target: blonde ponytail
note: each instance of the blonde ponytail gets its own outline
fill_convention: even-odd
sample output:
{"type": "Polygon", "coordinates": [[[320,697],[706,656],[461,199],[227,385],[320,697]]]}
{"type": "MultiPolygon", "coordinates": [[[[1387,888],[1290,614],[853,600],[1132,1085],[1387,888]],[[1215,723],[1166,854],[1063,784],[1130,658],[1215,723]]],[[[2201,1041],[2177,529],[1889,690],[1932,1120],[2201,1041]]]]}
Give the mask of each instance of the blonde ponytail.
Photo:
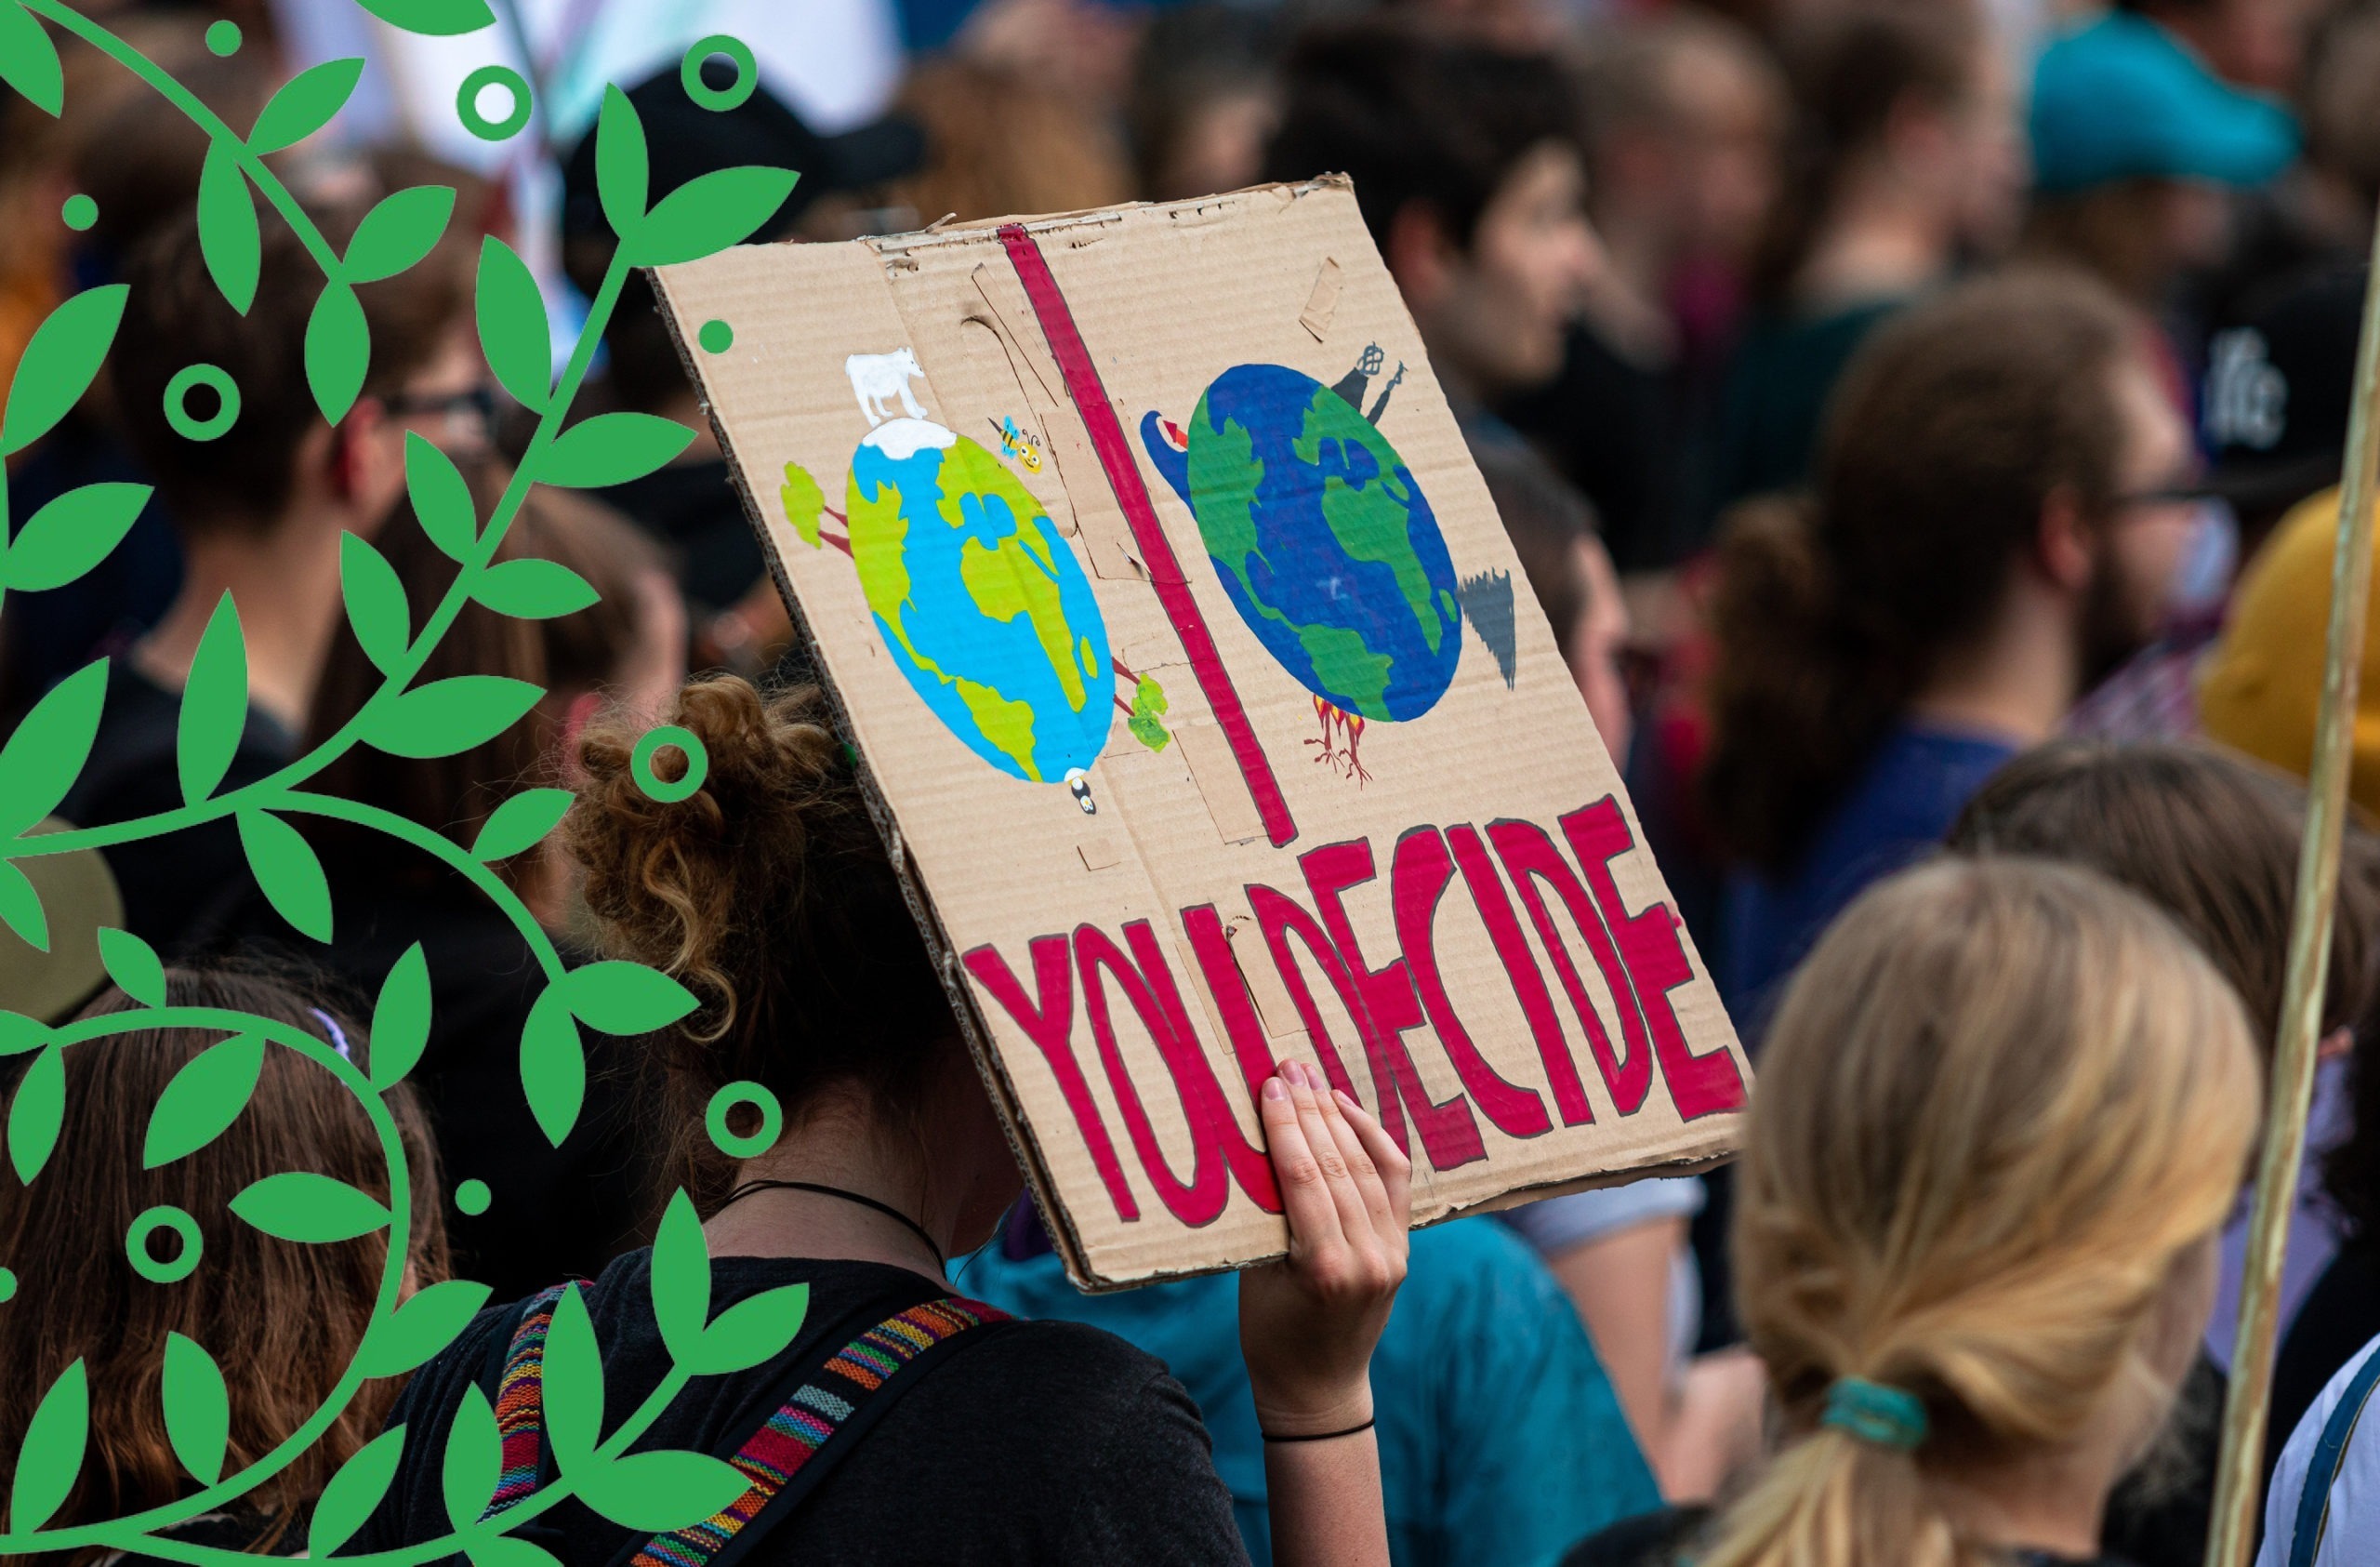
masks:
{"type": "Polygon", "coordinates": [[[2207,962],[2146,902],[2086,872],[2014,858],[1933,864],[1882,883],[1851,907],[1797,975],[1772,1028],[1742,1166],[1734,1243],[1743,1317],[1794,1439],[1726,1519],[1698,1567],[1961,1567],[1999,1560],[1996,1550],[1960,1535],[1941,1506],[1938,1479],[1964,1464],[2019,1456],[2071,1442],[2118,1399],[2137,1400],[2144,1431],[2162,1414],[2144,1355],[2176,1262],[2222,1221],[2241,1176],[2261,1094],[2241,1004],[2207,962]],[[1861,1437],[1825,1417],[1831,1393],[1848,1379],[1899,1390],[1923,1404],[1924,1439],[1910,1446],[1861,1437]]]}

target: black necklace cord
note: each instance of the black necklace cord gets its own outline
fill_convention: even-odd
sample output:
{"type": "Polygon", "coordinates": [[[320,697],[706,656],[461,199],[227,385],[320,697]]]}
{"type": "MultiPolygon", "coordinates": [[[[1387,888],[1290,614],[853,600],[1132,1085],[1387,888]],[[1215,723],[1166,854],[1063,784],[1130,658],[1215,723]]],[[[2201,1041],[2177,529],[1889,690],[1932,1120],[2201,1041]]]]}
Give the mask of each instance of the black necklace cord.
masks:
{"type": "Polygon", "coordinates": [[[919,1222],[890,1204],[866,1195],[828,1185],[797,1180],[754,1179],[740,1185],[719,1205],[721,1210],[747,1196],[768,1189],[791,1189],[838,1199],[873,1210],[898,1222],[917,1236],[935,1258],[937,1267],[946,1270],[947,1261],[941,1248],[919,1222]]]}

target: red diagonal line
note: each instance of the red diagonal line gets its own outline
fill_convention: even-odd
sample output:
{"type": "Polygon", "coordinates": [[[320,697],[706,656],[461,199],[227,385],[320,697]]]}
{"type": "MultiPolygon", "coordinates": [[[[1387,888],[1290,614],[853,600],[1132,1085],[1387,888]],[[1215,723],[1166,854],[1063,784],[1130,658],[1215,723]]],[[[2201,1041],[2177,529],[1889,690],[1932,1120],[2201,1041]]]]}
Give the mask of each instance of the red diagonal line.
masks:
{"type": "Polygon", "coordinates": [[[1297,832],[1284,798],[1159,521],[1126,436],[1069,309],[1036,240],[1022,225],[1008,224],[998,231],[1113,491],[1128,521],[1162,605],[1181,639],[1194,674],[1229,745],[1271,843],[1277,847],[1291,841],[1297,832]]]}

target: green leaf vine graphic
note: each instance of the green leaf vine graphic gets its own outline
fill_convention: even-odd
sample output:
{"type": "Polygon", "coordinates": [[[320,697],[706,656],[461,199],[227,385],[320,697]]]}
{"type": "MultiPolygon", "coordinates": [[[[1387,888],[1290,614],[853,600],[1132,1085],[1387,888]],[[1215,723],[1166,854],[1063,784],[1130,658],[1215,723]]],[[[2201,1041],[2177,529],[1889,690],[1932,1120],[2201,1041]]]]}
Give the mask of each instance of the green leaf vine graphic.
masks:
{"type": "MultiPolygon", "coordinates": [[[[573,803],[567,790],[530,789],[497,807],[469,847],[401,816],[309,788],[329,764],[359,746],[412,758],[456,755],[517,724],[544,693],[522,681],[470,675],[417,683],[425,662],[468,604],[524,620],[572,614],[594,602],[588,583],[551,562],[495,559],[533,484],[600,487],[643,475],[682,452],[694,432],[670,421],[624,413],[571,421],[572,407],[631,268],[687,261],[744,240],[783,203],[795,173],[760,167],[720,170],[652,201],[643,129],[625,93],[606,89],[596,131],[601,199],[619,246],[558,378],[549,374],[547,310],[527,267],[501,239],[483,240],[475,287],[478,338],[493,376],[538,422],[508,487],[484,518],[453,463],[426,440],[408,439],[406,487],[424,532],[460,569],[418,626],[389,560],[362,538],[342,538],[339,587],[348,623],[382,682],[341,728],[268,777],[224,788],[248,712],[248,650],[230,596],[217,605],[192,664],[177,740],[180,804],[135,820],[60,830],[49,818],[88,759],[107,696],[108,662],[98,659],[56,685],[0,748],[0,921],[46,951],[48,919],[21,862],[231,821],[263,896],[302,936],[329,942],[338,910],[299,818],[327,818],[387,835],[460,875],[504,914],[533,952],[545,984],[519,1043],[522,1091],[546,1137],[559,1146],[578,1122],[587,1075],[581,1030],[641,1032],[669,1026],[696,1003],[671,977],[628,963],[571,967],[496,865],[542,842],[573,803]]],[[[4,1126],[7,1155],[33,1201],[67,1200],[73,1173],[51,1162],[67,1106],[66,1052],[130,1031],[175,1028],[215,1034],[147,1110],[143,1164],[166,1166],[234,1132],[275,1049],[331,1074],[369,1120],[389,1198],[310,1170],[283,1170],[250,1183],[229,1202],[231,1220],[298,1244],[386,1235],[386,1262],[362,1344],[325,1401],[271,1450],[252,1457],[229,1446],[225,1375],[205,1346],[177,1333],[158,1348],[165,1428],[194,1487],[174,1502],[114,1519],[52,1525],[94,1444],[88,1374],[77,1360],[43,1392],[0,1499],[0,1557],[101,1548],[212,1567],[235,1567],[247,1554],[171,1538],[173,1526],[233,1505],[285,1470],[337,1423],[367,1380],[407,1374],[453,1343],[489,1299],[487,1286],[457,1279],[404,1296],[412,1189],[397,1120],[384,1101],[422,1058],[437,1000],[418,945],[390,966],[374,1007],[368,1071],[324,1039],[270,1017],[169,1003],[160,955],[128,931],[99,931],[101,962],[133,1006],[56,1027],[0,1010],[0,1055],[29,1057],[4,1126]]],[[[709,1265],[685,1193],[671,1202],[653,1263],[654,1302],[675,1365],[633,1410],[607,1410],[595,1331],[575,1289],[556,1311],[545,1379],[560,1472],[552,1482],[491,1513],[500,1456],[485,1399],[465,1404],[439,1453],[415,1455],[441,1475],[451,1531],[441,1538],[344,1560],[396,1567],[464,1556],[484,1567],[529,1567],[553,1559],[509,1533],[573,1495],[628,1528],[669,1531],[710,1515],[743,1489],[739,1473],[701,1453],[631,1450],[694,1375],[738,1371],[783,1352],[808,1310],[805,1291],[775,1290],[710,1318],[709,1265]]],[[[209,144],[193,194],[206,273],[228,304],[245,313],[259,286],[259,200],[288,223],[324,279],[304,336],[305,383],[324,418],[337,422],[360,395],[375,346],[355,290],[418,265],[446,233],[455,193],[430,185],[394,192],[364,218],[343,251],[329,241],[265,159],[331,125],[358,87],[362,60],[323,62],[283,85],[245,137],[108,25],[62,0],[0,0],[0,83],[48,114],[61,113],[67,86],[54,33],[80,41],[186,117],[209,144]]],[[[78,403],[99,375],[126,307],[123,284],[71,296],[33,333],[0,408],[0,458],[37,443],[78,403]]],[[[107,559],[149,497],[141,485],[91,484],[16,520],[0,470],[0,597],[72,583],[107,559]]],[[[309,1556],[342,1553],[389,1491],[413,1434],[400,1425],[356,1451],[330,1479],[306,1524],[309,1556]]],[[[469,34],[496,23],[486,0],[354,0],[381,24],[429,36],[469,34]]],[[[37,1276],[37,1259],[0,1258],[37,1276]]]]}

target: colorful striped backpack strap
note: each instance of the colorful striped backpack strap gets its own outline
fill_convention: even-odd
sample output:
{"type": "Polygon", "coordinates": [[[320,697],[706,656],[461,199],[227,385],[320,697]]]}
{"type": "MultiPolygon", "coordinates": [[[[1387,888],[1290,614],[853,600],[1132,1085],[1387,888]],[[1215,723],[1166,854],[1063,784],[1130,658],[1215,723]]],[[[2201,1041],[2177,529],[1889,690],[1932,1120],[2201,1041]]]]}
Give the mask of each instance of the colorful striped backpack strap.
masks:
{"type": "Polygon", "coordinates": [[[746,1493],[719,1514],[689,1527],[655,1536],[627,1560],[630,1567],[729,1567],[774,1525],[798,1507],[898,1399],[951,1349],[1012,1319],[995,1308],[952,1295],[919,1305],[879,1321],[848,1342],[808,1378],[728,1460],[748,1478],[746,1493]]]}
{"type": "Polygon", "coordinates": [[[501,1442],[500,1480],[482,1521],[509,1507],[537,1488],[543,1452],[541,1386],[543,1354],[554,1310],[568,1285],[556,1284],[530,1298],[509,1342],[499,1380],[495,1408],[501,1442]]]}

